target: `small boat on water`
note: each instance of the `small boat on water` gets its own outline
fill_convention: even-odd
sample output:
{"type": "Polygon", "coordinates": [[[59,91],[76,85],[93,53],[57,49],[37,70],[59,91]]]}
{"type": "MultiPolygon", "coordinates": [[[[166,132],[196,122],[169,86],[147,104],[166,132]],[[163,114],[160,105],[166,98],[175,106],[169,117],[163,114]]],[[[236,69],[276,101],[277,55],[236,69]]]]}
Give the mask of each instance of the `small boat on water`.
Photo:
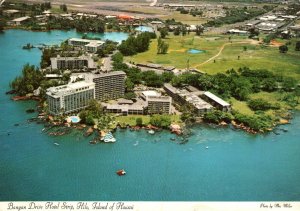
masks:
{"type": "Polygon", "coordinates": [[[175,141],[177,139],[173,137],[169,139],[172,141],[175,141]]]}
{"type": "Polygon", "coordinates": [[[124,169],[120,169],[122,170],[119,170],[115,173],[118,174],[120,176],[124,176],[126,173],[124,169]]]}
{"type": "Polygon", "coordinates": [[[210,147],[206,146],[206,150],[207,149],[210,147]]]}
{"type": "Polygon", "coordinates": [[[116,140],[113,136],[111,132],[109,132],[104,136],[103,140],[105,143],[112,142],[116,142],[116,140]]]}
{"type": "Polygon", "coordinates": [[[92,140],[88,143],[93,144],[97,144],[97,141],[96,140],[92,140]]]}
{"type": "Polygon", "coordinates": [[[60,145],[56,142],[55,141],[54,145],[58,146],[60,145]]]}
{"type": "Polygon", "coordinates": [[[155,131],[153,130],[149,130],[148,133],[151,134],[155,134],[155,131]]]}

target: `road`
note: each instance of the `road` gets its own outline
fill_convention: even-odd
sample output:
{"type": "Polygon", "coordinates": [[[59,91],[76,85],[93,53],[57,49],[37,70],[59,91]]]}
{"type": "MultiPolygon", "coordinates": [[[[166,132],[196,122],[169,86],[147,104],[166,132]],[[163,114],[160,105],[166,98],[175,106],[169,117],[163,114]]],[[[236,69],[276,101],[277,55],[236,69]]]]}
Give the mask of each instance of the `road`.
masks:
{"type": "Polygon", "coordinates": [[[109,56],[104,58],[103,57],[101,69],[103,72],[108,72],[112,70],[112,63],[111,56],[109,56]]]}

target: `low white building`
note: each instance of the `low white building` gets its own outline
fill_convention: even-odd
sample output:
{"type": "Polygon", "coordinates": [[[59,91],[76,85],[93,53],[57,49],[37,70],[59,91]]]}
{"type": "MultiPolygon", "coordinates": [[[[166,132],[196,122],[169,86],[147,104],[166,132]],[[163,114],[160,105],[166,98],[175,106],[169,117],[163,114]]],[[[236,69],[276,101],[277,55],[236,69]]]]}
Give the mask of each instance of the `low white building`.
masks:
{"type": "Polygon", "coordinates": [[[205,91],[202,97],[203,98],[215,107],[223,111],[230,111],[231,109],[231,105],[222,99],[212,93],[208,91],[206,93],[205,91]]]}
{"type": "Polygon", "coordinates": [[[94,99],[95,93],[95,84],[92,82],[79,81],[81,82],[72,83],[65,85],[54,87],[48,88],[46,93],[49,112],[54,115],[58,115],[63,113],[67,114],[69,113],[76,112],[87,107],[88,107],[90,100],[94,99]]]}
{"type": "Polygon", "coordinates": [[[26,17],[22,17],[11,20],[10,23],[11,25],[15,25],[18,26],[25,23],[26,22],[30,19],[32,19],[28,16],[24,16],[26,17]]]}
{"type": "Polygon", "coordinates": [[[228,33],[233,34],[246,35],[250,32],[247,31],[235,29],[232,29],[228,30],[228,33]]]}
{"type": "Polygon", "coordinates": [[[277,17],[278,16],[270,15],[268,16],[264,16],[259,18],[259,20],[266,21],[271,21],[276,19],[277,17]]]}
{"type": "Polygon", "coordinates": [[[94,40],[84,39],[76,38],[72,38],[68,40],[68,44],[77,47],[81,47],[85,50],[89,52],[91,52],[96,53],[98,49],[99,49],[103,46],[105,42],[100,40],[94,40]]]}

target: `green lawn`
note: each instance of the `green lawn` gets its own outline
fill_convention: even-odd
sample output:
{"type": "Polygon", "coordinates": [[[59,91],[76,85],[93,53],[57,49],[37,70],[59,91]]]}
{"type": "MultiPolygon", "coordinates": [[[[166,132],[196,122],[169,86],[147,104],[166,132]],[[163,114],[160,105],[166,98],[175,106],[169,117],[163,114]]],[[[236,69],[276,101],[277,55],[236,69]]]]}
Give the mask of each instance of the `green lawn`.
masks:
{"type": "Polygon", "coordinates": [[[248,115],[252,115],[255,113],[248,107],[247,102],[243,101],[236,100],[235,98],[231,98],[230,100],[230,104],[231,104],[233,109],[238,111],[243,114],[248,115]]]}
{"type": "Polygon", "coordinates": [[[221,72],[225,72],[229,69],[233,68],[237,69],[246,66],[252,69],[266,69],[276,73],[290,76],[300,80],[300,53],[294,50],[295,40],[292,41],[292,45],[289,46],[289,51],[285,54],[279,53],[278,47],[264,46],[258,44],[244,36],[232,36],[231,40],[232,44],[226,45],[220,55],[213,60],[205,64],[201,65],[201,64],[217,54],[221,48],[225,43],[229,43],[228,35],[220,35],[214,38],[210,36],[203,36],[199,37],[192,34],[183,37],[170,35],[165,41],[169,43],[169,49],[167,54],[161,55],[157,55],[157,40],[152,40],[149,51],[131,57],[127,57],[126,60],[138,63],[145,63],[149,62],[161,64],[167,66],[174,66],[178,68],[183,69],[187,67],[187,61],[189,61],[189,66],[211,74],[215,74],[221,72]],[[195,54],[190,54],[186,52],[191,48],[205,50],[205,53],[195,54]],[[246,51],[244,50],[244,46],[248,47],[246,51]],[[247,42],[246,44],[238,42],[247,42]],[[241,59],[237,59],[239,55],[241,59]]]}
{"type": "MultiPolygon", "coordinates": [[[[142,118],[143,122],[144,125],[148,125],[150,122],[150,116],[148,115],[131,115],[127,116],[117,116],[116,118],[116,122],[120,123],[121,125],[124,124],[129,124],[131,126],[135,126],[136,124],[136,119],[138,118],[142,118]]],[[[180,121],[180,116],[178,115],[170,115],[171,119],[172,122],[179,123],[180,121]]]]}
{"type": "Polygon", "coordinates": [[[167,54],[157,54],[157,40],[152,40],[149,50],[147,52],[141,53],[132,57],[128,57],[127,59],[135,62],[151,62],[166,65],[172,65],[178,68],[186,68],[188,59],[191,67],[205,61],[216,54],[221,46],[229,39],[227,38],[221,38],[214,41],[211,41],[191,35],[188,35],[184,37],[180,36],[175,36],[171,35],[165,40],[169,45],[169,49],[167,54]],[[186,52],[191,48],[195,48],[207,51],[205,53],[197,54],[190,54],[186,52]]]}

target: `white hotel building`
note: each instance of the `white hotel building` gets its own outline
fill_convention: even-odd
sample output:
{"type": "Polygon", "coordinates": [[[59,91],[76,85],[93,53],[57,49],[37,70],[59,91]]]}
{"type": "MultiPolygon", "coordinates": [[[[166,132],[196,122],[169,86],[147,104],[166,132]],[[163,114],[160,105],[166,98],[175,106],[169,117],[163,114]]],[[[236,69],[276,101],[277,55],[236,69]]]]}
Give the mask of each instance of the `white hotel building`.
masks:
{"type": "Polygon", "coordinates": [[[98,49],[99,49],[103,46],[105,42],[100,40],[94,40],[84,39],[76,38],[72,38],[68,40],[68,44],[77,47],[81,47],[85,50],[89,52],[96,53],[98,49]]]}
{"type": "Polygon", "coordinates": [[[64,113],[66,114],[76,112],[87,107],[89,103],[89,101],[95,98],[95,84],[92,82],[79,81],[81,82],[72,83],[65,85],[54,87],[48,88],[46,93],[47,95],[47,100],[50,114],[57,115],[64,113]]]}

